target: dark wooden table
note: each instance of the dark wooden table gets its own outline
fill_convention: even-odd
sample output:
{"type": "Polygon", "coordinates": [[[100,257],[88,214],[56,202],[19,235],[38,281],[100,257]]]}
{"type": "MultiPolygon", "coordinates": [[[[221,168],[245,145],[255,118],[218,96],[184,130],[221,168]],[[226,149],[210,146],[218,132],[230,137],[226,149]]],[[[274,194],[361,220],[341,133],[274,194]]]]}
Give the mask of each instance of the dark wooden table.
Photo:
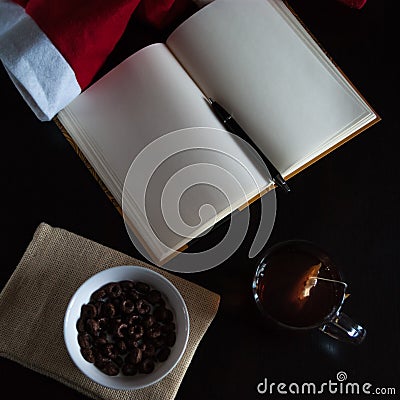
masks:
{"type": "MultiPolygon", "coordinates": [[[[292,383],[336,381],[336,375],[340,370],[348,374],[347,382],[371,383],[371,390],[394,387],[400,392],[399,376],[400,258],[399,210],[400,202],[398,155],[398,123],[394,109],[395,101],[387,101],[387,96],[397,79],[398,64],[385,51],[390,36],[385,38],[384,1],[369,0],[362,10],[349,9],[335,0],[290,0],[290,4],[337,63],[381,116],[380,122],[295,177],[290,182],[292,191],[289,195],[277,190],[278,205],[275,225],[268,242],[268,246],[283,240],[298,238],[315,241],[327,250],[342,269],[352,293],[345,306],[345,312],[364,325],[368,331],[366,341],[360,347],[338,342],[317,331],[293,337],[269,333],[263,328],[253,302],[250,284],[256,265],[247,256],[254,231],[250,229],[243,244],[226,262],[211,270],[184,277],[220,294],[221,302],[217,316],[199,346],[178,392],[177,400],[196,399],[255,399],[281,397],[275,390],[275,396],[257,393],[257,385],[262,381],[292,383]]],[[[136,257],[142,258],[132,245],[121,217],[54,124],[38,121],[1,68],[0,72],[1,88],[2,197],[3,203],[1,289],[8,280],[40,222],[61,227],[136,257]]],[[[3,390],[12,391],[12,398],[83,399],[82,395],[55,381],[4,359],[0,359],[0,374],[3,390]]],[[[132,23],[100,74],[137,49],[159,39],[160,35],[151,28],[132,23]]],[[[204,247],[223,236],[223,226],[209,234],[201,243],[204,247]]],[[[256,224],[260,212],[258,202],[251,205],[251,217],[256,224]]]]}

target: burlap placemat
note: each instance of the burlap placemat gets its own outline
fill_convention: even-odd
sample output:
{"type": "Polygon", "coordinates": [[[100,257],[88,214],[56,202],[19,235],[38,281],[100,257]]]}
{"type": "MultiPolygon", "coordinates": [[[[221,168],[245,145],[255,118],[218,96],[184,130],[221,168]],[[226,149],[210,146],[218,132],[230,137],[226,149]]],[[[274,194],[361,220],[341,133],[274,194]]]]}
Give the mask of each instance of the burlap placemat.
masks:
{"type": "Polygon", "coordinates": [[[151,400],[174,399],[176,393],[198,345],[216,314],[220,298],[217,294],[158,268],[65,230],[42,223],[37,229],[32,240],[13,274],[0,294],[0,355],[61,382],[92,398],[108,400],[151,400]],[[69,357],[63,340],[63,319],[70,298],[79,286],[92,275],[104,269],[115,266],[133,264],[150,268],[164,275],[178,288],[186,303],[190,318],[190,335],[186,351],[178,364],[167,376],[157,383],[148,387],[132,391],[109,389],[92,381],[82,374],[69,357]]]}

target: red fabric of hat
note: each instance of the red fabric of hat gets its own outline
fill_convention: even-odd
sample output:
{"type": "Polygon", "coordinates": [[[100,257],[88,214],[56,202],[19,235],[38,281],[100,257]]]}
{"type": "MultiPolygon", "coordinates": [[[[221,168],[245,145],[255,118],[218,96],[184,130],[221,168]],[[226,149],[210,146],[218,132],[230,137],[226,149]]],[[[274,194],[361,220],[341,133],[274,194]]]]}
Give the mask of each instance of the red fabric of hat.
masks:
{"type": "Polygon", "coordinates": [[[0,58],[11,78],[22,95],[40,120],[50,120],[89,85],[123,34],[132,15],[139,6],[140,18],[160,29],[165,27],[183,12],[189,4],[193,5],[192,0],[56,0],[0,0],[0,58]]]}
{"type": "MultiPolygon", "coordinates": [[[[123,34],[132,14],[139,4],[141,0],[116,0],[110,1],[88,0],[14,0],[21,5],[48,37],[70,65],[74,71],[78,82],[82,89],[87,87],[123,34]]],[[[164,0],[147,0],[142,2],[142,17],[157,27],[163,27],[167,18],[171,19],[186,7],[188,1],[164,0]],[[175,10],[177,3],[179,7],[175,10]]]]}
{"type": "Polygon", "coordinates": [[[365,4],[367,0],[338,0],[341,2],[352,8],[361,9],[365,4]]]}

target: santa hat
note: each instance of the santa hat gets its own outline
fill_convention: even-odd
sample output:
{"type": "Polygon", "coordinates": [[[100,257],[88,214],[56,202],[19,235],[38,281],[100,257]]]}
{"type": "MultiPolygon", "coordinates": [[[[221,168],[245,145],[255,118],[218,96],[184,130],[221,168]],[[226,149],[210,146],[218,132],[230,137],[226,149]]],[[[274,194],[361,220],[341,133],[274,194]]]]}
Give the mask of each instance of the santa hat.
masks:
{"type": "Polygon", "coordinates": [[[341,2],[352,8],[361,9],[365,4],[367,0],[338,0],[341,2]]]}
{"type": "Polygon", "coordinates": [[[0,0],[0,58],[10,77],[21,94],[40,120],[47,121],[51,119],[85,89],[92,81],[98,71],[121,37],[135,9],[140,8],[141,17],[158,28],[162,28],[182,11],[190,0],[117,0],[110,1],[87,0],[0,0]]]}
{"type": "MultiPolygon", "coordinates": [[[[201,7],[213,0],[66,0],[0,0],[0,59],[13,82],[38,118],[43,121],[50,120],[84,90],[91,82],[122,35],[134,11],[143,19],[157,28],[163,28],[184,12],[191,3],[201,7]]],[[[366,0],[338,0],[350,6],[359,9],[364,6],[366,0]]]]}

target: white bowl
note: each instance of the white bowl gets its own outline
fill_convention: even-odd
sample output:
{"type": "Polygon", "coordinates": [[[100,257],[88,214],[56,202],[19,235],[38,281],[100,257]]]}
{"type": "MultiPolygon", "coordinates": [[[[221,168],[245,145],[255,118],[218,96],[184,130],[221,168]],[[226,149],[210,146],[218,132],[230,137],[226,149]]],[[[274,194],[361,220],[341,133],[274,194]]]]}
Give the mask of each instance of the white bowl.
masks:
{"type": "Polygon", "coordinates": [[[180,293],[172,283],[162,275],[147,268],[136,266],[118,266],[101,271],[90,278],[81,285],[69,301],[64,320],[64,339],[69,355],[78,368],[90,379],[104,386],[115,389],[130,390],[142,388],[155,383],[163,378],[174,368],[181,358],[186,348],[189,335],[189,317],[186,305],[180,293]],[[77,337],[78,333],[76,325],[81,313],[81,306],[89,302],[92,293],[107,283],[116,282],[124,280],[131,280],[144,282],[161,292],[169,309],[173,312],[174,320],[176,327],[176,342],[171,348],[171,352],[166,361],[156,363],[155,369],[150,374],[138,373],[132,376],[126,376],[121,373],[115,376],[109,376],[102,372],[93,364],[85,360],[81,354],[77,337]]]}

